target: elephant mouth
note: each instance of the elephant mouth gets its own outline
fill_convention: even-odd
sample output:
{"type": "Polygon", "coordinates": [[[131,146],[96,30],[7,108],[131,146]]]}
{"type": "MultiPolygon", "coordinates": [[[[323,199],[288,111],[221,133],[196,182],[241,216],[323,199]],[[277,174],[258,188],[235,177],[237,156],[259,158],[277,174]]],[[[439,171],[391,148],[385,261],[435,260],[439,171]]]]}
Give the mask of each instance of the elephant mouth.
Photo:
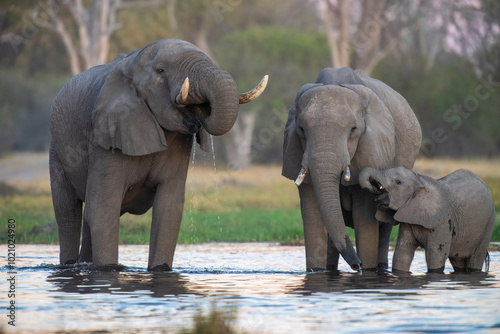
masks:
{"type": "Polygon", "coordinates": [[[196,133],[202,128],[202,124],[200,120],[198,118],[190,119],[184,118],[183,120],[183,124],[186,128],[188,132],[192,134],[196,133]]]}
{"type": "Polygon", "coordinates": [[[377,208],[380,209],[388,209],[390,204],[390,200],[389,195],[387,192],[382,192],[381,194],[375,197],[375,201],[377,204],[377,208]]]}
{"type": "Polygon", "coordinates": [[[375,198],[375,202],[378,204],[378,208],[381,209],[385,209],[389,208],[390,201],[389,194],[387,190],[379,181],[372,177],[371,178],[370,176],[369,181],[372,187],[371,192],[377,195],[375,198]]]}
{"type": "Polygon", "coordinates": [[[189,105],[183,108],[182,115],[183,113],[183,124],[186,128],[191,134],[197,133],[203,126],[202,120],[210,115],[211,111],[209,102],[197,105],[189,105]]]}

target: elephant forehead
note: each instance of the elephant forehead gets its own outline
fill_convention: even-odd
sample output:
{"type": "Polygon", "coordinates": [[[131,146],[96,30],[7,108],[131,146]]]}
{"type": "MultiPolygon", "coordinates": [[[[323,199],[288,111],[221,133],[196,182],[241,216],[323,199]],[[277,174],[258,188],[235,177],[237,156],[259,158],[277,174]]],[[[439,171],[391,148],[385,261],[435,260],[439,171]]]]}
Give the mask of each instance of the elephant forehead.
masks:
{"type": "Polygon", "coordinates": [[[416,179],[414,172],[404,167],[400,166],[398,167],[392,168],[386,171],[387,175],[391,178],[401,178],[405,179],[410,180],[416,179]]]}
{"type": "Polygon", "coordinates": [[[304,93],[299,101],[298,107],[308,116],[303,116],[309,119],[315,119],[321,121],[325,121],[329,119],[334,119],[338,122],[345,123],[341,120],[345,120],[347,121],[359,113],[362,107],[362,103],[357,94],[350,90],[337,86],[330,85],[326,86],[322,86],[311,89],[304,93]]]}

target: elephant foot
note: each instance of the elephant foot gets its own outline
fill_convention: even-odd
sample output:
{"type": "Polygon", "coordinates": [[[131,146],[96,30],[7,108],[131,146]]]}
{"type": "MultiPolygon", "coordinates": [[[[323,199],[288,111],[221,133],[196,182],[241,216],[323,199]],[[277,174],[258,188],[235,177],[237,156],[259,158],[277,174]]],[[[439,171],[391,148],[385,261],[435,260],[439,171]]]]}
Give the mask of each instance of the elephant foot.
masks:
{"type": "Polygon", "coordinates": [[[327,266],[326,270],[329,271],[338,271],[338,266],[337,264],[335,265],[327,265],[327,266]]]}
{"type": "Polygon", "coordinates": [[[388,264],[385,262],[382,262],[378,263],[378,271],[388,271],[388,264]]]}
{"type": "Polygon", "coordinates": [[[159,272],[163,272],[172,271],[172,269],[169,265],[165,263],[166,264],[159,265],[152,268],[148,267],[148,271],[159,272]]]}
{"type": "Polygon", "coordinates": [[[77,260],[69,260],[67,261],[66,261],[62,264],[65,265],[72,265],[77,263],[77,260]]]}
{"type": "Polygon", "coordinates": [[[110,272],[114,272],[123,271],[127,269],[127,267],[123,265],[117,264],[101,265],[97,265],[91,264],[89,267],[89,269],[93,271],[110,272]]]}
{"type": "Polygon", "coordinates": [[[431,269],[427,269],[429,270],[427,272],[431,274],[436,273],[443,273],[444,271],[444,265],[443,267],[431,269]]]}

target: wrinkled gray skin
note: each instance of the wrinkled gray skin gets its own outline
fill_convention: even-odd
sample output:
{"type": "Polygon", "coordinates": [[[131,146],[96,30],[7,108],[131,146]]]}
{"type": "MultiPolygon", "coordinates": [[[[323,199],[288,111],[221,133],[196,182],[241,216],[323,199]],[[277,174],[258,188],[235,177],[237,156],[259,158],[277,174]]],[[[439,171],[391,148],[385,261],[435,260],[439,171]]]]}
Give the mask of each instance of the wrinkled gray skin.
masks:
{"type": "Polygon", "coordinates": [[[415,250],[419,246],[425,249],[428,271],[442,273],[448,257],[456,272],[481,271],[486,258],[495,218],[495,210],[492,196],[487,186],[478,176],[467,170],[458,170],[438,180],[417,174],[402,166],[381,171],[369,168],[362,171],[360,175],[360,185],[377,195],[376,200],[378,204],[377,219],[388,222],[401,223],[392,265],[393,271],[409,271],[415,250]]]}
{"type": "Polygon", "coordinates": [[[385,168],[401,165],[411,168],[417,156],[421,140],[420,126],[413,112],[404,98],[385,84],[349,68],[336,69],[326,68],[320,73],[316,83],[304,85],[300,90],[290,110],[285,130],[283,168],[282,175],[295,181],[302,168],[308,173],[299,187],[306,251],[306,266],[308,271],[337,269],[339,253],[353,269],[359,269],[362,263],[363,269],[387,268],[387,257],[391,225],[378,223],[374,218],[375,210],[373,195],[359,187],[358,174],[364,167],[385,168]],[[346,233],[345,225],[355,228],[357,254],[346,233]],[[342,176],[346,166],[350,166],[351,178],[347,182],[342,176]]]}
{"type": "Polygon", "coordinates": [[[118,264],[118,236],[119,218],[123,213],[142,214],[153,207],[148,270],[171,270],[184,206],[185,183],[194,133],[201,148],[206,149],[208,134],[221,135],[230,130],[236,119],[239,106],[239,95],[235,81],[227,72],[215,66],[209,57],[195,46],[185,41],[171,39],[158,41],[128,55],[121,55],[108,64],[94,67],[70,79],[54,99],[50,119],[52,142],[50,152],[50,174],[54,208],[59,231],[60,249],[60,263],[65,264],[80,261],[93,262],[96,266],[118,264]],[[186,77],[190,83],[187,101],[178,97],[186,77]],[[84,201],[82,248],[79,253],[80,238],[82,229],[82,205],[84,201]]]}

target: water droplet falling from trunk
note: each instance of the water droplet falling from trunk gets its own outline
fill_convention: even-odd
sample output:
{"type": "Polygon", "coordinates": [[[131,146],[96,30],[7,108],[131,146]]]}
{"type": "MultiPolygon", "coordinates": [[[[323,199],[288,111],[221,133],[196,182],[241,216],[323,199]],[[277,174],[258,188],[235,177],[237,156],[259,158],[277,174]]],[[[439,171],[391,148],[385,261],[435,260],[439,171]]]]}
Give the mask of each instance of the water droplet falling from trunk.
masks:
{"type": "MultiPolygon", "coordinates": [[[[196,206],[194,202],[195,193],[194,192],[194,185],[191,185],[189,191],[190,198],[189,203],[188,209],[189,221],[189,229],[190,233],[191,243],[195,243],[195,233],[196,229],[194,225],[194,211],[196,206]]],[[[190,172],[191,176],[194,172],[194,169],[196,157],[196,144],[197,146],[196,134],[193,134],[193,137],[191,151],[191,161],[190,172]]]]}
{"type": "MultiPolygon", "coordinates": [[[[217,210],[219,194],[219,188],[217,176],[216,160],[215,151],[214,140],[212,135],[210,135],[211,148],[213,163],[214,173],[214,177],[213,177],[215,184],[215,196],[214,207],[215,211],[217,210]]],[[[221,216],[217,215],[217,222],[219,226],[219,235],[223,234],[222,233],[222,226],[220,226],[220,217],[221,216]]]]}

